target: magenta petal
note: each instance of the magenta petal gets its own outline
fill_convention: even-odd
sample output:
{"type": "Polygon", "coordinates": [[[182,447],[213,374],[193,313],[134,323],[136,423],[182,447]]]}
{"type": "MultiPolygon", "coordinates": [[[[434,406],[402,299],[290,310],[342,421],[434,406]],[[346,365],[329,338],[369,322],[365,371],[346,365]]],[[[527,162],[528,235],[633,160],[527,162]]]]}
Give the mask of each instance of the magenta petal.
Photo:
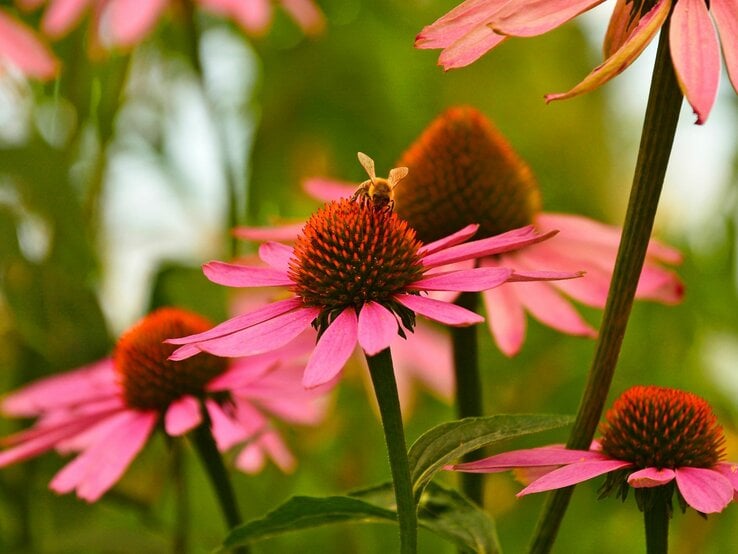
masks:
{"type": "Polygon", "coordinates": [[[241,239],[255,241],[294,241],[302,230],[304,226],[304,223],[295,224],[271,227],[249,227],[245,226],[239,227],[233,230],[234,236],[241,239]]]}
{"type": "Polygon", "coordinates": [[[273,268],[286,275],[289,269],[289,263],[293,256],[293,248],[278,242],[269,241],[259,247],[259,255],[260,259],[273,268]]]}
{"type": "Polygon", "coordinates": [[[540,35],[556,28],[584,12],[605,1],[606,0],[527,0],[522,7],[519,2],[510,2],[496,14],[491,25],[498,33],[521,37],[527,37],[540,35]]]}
{"type": "Polygon", "coordinates": [[[361,309],[358,318],[358,340],[360,345],[366,354],[370,356],[375,355],[388,347],[398,332],[398,323],[394,314],[383,306],[375,302],[366,302],[361,309]]]}
{"type": "Polygon", "coordinates": [[[108,11],[104,20],[108,23],[113,44],[126,47],[132,46],[143,40],[153,28],[167,5],[167,0],[148,0],[144,2],[137,0],[111,0],[108,5],[108,11]]]}
{"type": "Polygon", "coordinates": [[[683,92],[697,116],[697,124],[703,124],[709,114],[717,93],[720,70],[720,56],[718,39],[704,0],[679,0],[674,7],[670,27],[670,50],[676,75],[683,92]]]}
{"type": "Polygon", "coordinates": [[[507,37],[496,33],[485,24],[481,24],[444,49],[439,57],[438,62],[446,71],[467,66],[480,58],[486,53],[500,44],[507,39],[507,37]]]}
{"type": "Polygon", "coordinates": [[[560,445],[552,445],[550,446],[506,452],[472,462],[453,465],[452,468],[457,471],[474,472],[478,473],[503,471],[515,468],[556,466],[560,465],[578,463],[589,461],[604,461],[609,459],[601,453],[584,450],[575,450],[567,449],[560,445]]]}
{"type": "Polygon", "coordinates": [[[650,488],[664,485],[672,481],[676,476],[675,470],[667,468],[660,469],[653,467],[640,470],[634,472],[629,475],[627,480],[630,486],[634,488],[650,488]]]}
{"type": "Polygon", "coordinates": [[[93,0],[55,0],[44,13],[41,23],[41,27],[44,33],[53,38],[59,38],[73,28],[80,20],[84,12],[93,0]]]}
{"type": "Polygon", "coordinates": [[[617,460],[605,459],[606,460],[586,461],[565,466],[550,472],[536,480],[517,494],[519,496],[567,487],[616,470],[633,466],[630,462],[617,460]]]}
{"type": "Polygon", "coordinates": [[[446,273],[427,276],[407,286],[408,290],[458,291],[478,292],[497,287],[506,282],[513,272],[510,268],[484,267],[464,270],[459,270],[446,273]]]}
{"type": "Polygon", "coordinates": [[[515,269],[508,280],[508,282],[513,282],[544,281],[565,280],[581,278],[585,272],[581,271],[572,272],[550,271],[536,271],[538,270],[523,271],[515,269]]]}
{"type": "Polygon", "coordinates": [[[193,396],[186,395],[171,404],[165,414],[165,430],[168,435],[173,436],[181,436],[198,426],[202,421],[202,415],[199,401],[193,396]]]}
{"type": "Polygon", "coordinates": [[[211,281],[221,285],[235,287],[288,286],[294,284],[285,271],[278,270],[271,268],[244,266],[216,261],[212,261],[203,265],[203,271],[206,277],[211,281]]]}
{"type": "Polygon", "coordinates": [[[738,92],[738,0],[723,0],[719,2],[712,2],[710,6],[710,12],[713,16],[720,35],[720,40],[729,78],[735,91],[738,92]]]}
{"type": "Polygon", "coordinates": [[[358,188],[358,184],[324,178],[311,178],[303,181],[303,189],[312,197],[325,202],[351,197],[358,188]]]}
{"type": "Polygon", "coordinates": [[[524,310],[518,298],[514,287],[500,287],[483,292],[483,296],[489,328],[496,343],[502,353],[509,357],[513,356],[519,352],[525,337],[527,323],[524,310]]]}
{"type": "MultiPolygon", "coordinates": [[[[234,445],[247,439],[249,435],[249,430],[245,429],[242,425],[227,415],[219,405],[210,399],[204,402],[210,418],[212,433],[217,446],[220,451],[225,451],[234,445]]],[[[262,424],[266,422],[261,420],[262,424]]]]}
{"type": "Polygon", "coordinates": [[[14,65],[24,74],[36,78],[46,80],[55,76],[59,68],[59,63],[48,47],[29,29],[19,21],[0,10],[0,57],[10,61],[14,65]]]}
{"type": "Polygon", "coordinates": [[[734,490],[734,501],[738,501],[738,464],[731,462],[719,462],[713,469],[721,473],[725,477],[726,477],[731,484],[734,490]]]}
{"type": "Polygon", "coordinates": [[[342,312],[328,327],[319,339],[305,369],[303,380],[303,385],[307,388],[313,388],[327,383],[334,379],[342,369],[356,346],[358,334],[358,321],[354,308],[350,307],[342,312]]]}
{"type": "Polygon", "coordinates": [[[505,4],[508,0],[466,0],[430,25],[423,28],[416,38],[415,47],[420,49],[441,48],[446,48],[480,25],[489,20],[499,8],[505,4]]]}
{"type": "Polygon", "coordinates": [[[714,513],[722,511],[733,499],[734,489],[730,481],[717,470],[705,468],[682,467],[675,470],[677,487],[689,506],[702,513],[714,513]]]}
{"type": "Polygon", "coordinates": [[[438,322],[453,326],[466,326],[482,322],[484,318],[474,312],[449,303],[421,296],[401,294],[392,297],[406,307],[421,315],[438,322]]]}
{"type": "Polygon", "coordinates": [[[441,239],[426,244],[419,249],[420,253],[425,256],[464,242],[473,236],[479,228],[479,224],[470,224],[457,231],[441,239]]]}

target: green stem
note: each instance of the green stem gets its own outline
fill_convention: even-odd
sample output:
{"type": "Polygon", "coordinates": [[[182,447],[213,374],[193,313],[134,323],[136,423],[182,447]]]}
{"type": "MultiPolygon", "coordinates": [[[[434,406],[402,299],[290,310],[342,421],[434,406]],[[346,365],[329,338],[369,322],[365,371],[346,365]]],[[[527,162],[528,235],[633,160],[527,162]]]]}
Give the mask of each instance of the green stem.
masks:
{"type": "Polygon", "coordinates": [[[667,554],[668,550],[668,538],[669,520],[668,501],[664,498],[662,494],[656,494],[655,502],[649,507],[644,510],[644,521],[646,538],[647,554],[667,554]]]}
{"type": "MultiPolygon", "coordinates": [[[[241,524],[242,520],[231,483],[226,469],[211,432],[211,423],[206,414],[205,420],[189,435],[208,475],[220,505],[227,527],[231,529],[241,524]]],[[[245,546],[236,551],[245,554],[249,553],[249,548],[245,546]]]]}
{"type": "MultiPolygon", "coordinates": [[[[453,327],[451,330],[456,387],[455,392],[456,406],[458,418],[474,417],[483,416],[483,400],[478,351],[477,332],[476,325],[466,327],[453,327]]],[[[461,488],[465,495],[479,505],[483,506],[484,490],[484,474],[460,473],[461,488]]],[[[465,292],[460,295],[455,304],[471,311],[478,311],[479,303],[479,293],[465,292]]],[[[463,457],[462,462],[471,461],[478,458],[478,451],[470,453],[463,457]]]]}
{"type": "Polygon", "coordinates": [[[174,486],[175,515],[174,530],[172,540],[172,553],[177,554],[187,552],[187,531],[190,525],[187,484],[185,476],[184,461],[183,450],[180,441],[175,440],[171,442],[171,470],[174,486]]]}
{"type": "Polygon", "coordinates": [[[366,357],[381,416],[394,486],[400,532],[400,553],[405,554],[413,554],[417,552],[417,518],[415,500],[414,500],[399,400],[390,350],[386,349],[375,355],[366,357]]]}
{"type": "MultiPolygon", "coordinates": [[[[574,449],[588,449],[600,419],[613,377],[650,237],[676,129],[682,98],[674,73],[669,51],[668,35],[669,17],[662,27],[644,122],[639,152],[620,245],[618,252],[595,354],[584,393],[567,447],[574,449]]],[[[548,498],[530,549],[534,553],[545,553],[550,551],[573,490],[573,486],[556,491],[548,498]]]]}

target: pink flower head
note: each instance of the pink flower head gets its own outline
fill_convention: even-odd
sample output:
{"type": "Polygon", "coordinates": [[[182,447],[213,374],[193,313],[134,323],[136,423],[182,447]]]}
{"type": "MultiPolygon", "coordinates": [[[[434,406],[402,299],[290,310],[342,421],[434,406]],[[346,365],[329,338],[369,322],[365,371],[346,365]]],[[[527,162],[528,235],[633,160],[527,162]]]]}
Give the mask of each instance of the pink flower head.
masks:
{"type": "MultiPolygon", "coordinates": [[[[547,101],[568,98],[594,89],[621,73],[638,57],[673,11],[669,26],[671,55],[680,87],[696,114],[698,125],[706,120],[716,96],[720,71],[720,43],[730,79],[738,92],[738,0],[617,0],[604,43],[605,60],[580,83],[566,93],[546,95],[547,101]]],[[[439,62],[446,70],[468,65],[509,37],[529,37],[546,33],[599,4],[604,0],[467,0],[420,32],[414,45],[419,48],[443,48],[439,62]]]]}
{"type": "MultiPolygon", "coordinates": [[[[572,280],[527,282],[482,291],[489,327],[495,341],[504,355],[513,356],[521,350],[526,334],[526,312],[542,323],[559,331],[577,336],[594,337],[596,333],[565,297],[570,297],[588,306],[604,308],[620,239],[620,229],[581,216],[542,212],[539,189],[529,166],[515,152],[505,138],[479,111],[469,107],[454,107],[439,116],[401,158],[399,163],[411,170],[394,192],[395,211],[412,226],[422,241],[429,242],[470,223],[479,223],[478,236],[488,237],[525,225],[533,225],[542,232],[553,228],[560,231],[554,238],[519,249],[480,257],[476,263],[482,268],[509,267],[522,271],[543,268],[556,270],[574,268],[585,270],[583,278],[572,280]]],[[[685,288],[675,274],[660,264],[680,264],[681,254],[677,251],[652,239],[636,293],[637,298],[671,304],[681,302],[685,288]]],[[[311,179],[306,184],[309,193],[324,200],[350,195],[357,185],[323,179],[311,179]]],[[[266,230],[242,227],[236,232],[239,237],[256,240],[265,238],[266,230]]],[[[280,232],[289,233],[292,227],[269,231],[275,236],[280,232]]],[[[452,300],[455,296],[446,292],[444,299],[452,300]]]]}
{"type": "Polygon", "coordinates": [[[16,68],[26,76],[42,80],[52,79],[57,74],[60,63],[44,42],[31,30],[4,10],[0,8],[0,76],[3,72],[3,66],[7,64],[16,68]]]}
{"type": "Polygon", "coordinates": [[[507,452],[477,461],[449,466],[445,469],[477,473],[494,473],[518,468],[533,469],[540,468],[539,476],[517,495],[520,496],[567,487],[604,474],[610,474],[603,488],[604,495],[614,491],[624,498],[629,488],[635,488],[640,507],[650,488],[665,486],[678,491],[679,499],[701,513],[721,512],[732,500],[738,500],[738,464],[721,461],[724,454],[724,434],[708,403],[694,394],[673,389],[653,386],[636,386],[623,393],[608,412],[601,428],[602,438],[589,450],[570,450],[557,445],[507,452]]]}
{"type": "Polygon", "coordinates": [[[247,444],[236,458],[236,466],[247,472],[258,471],[268,456],[286,472],[294,468],[294,458],[270,422],[271,417],[298,424],[316,424],[322,415],[321,407],[315,404],[316,394],[300,388],[294,374],[303,368],[290,361],[303,355],[309,344],[297,340],[290,348],[247,359],[236,360],[229,366],[224,359],[205,354],[177,364],[166,359],[174,348],[161,342],[164,338],[196,332],[207,328],[209,323],[197,315],[175,308],[162,308],[148,315],[119,339],[112,357],[64,374],[39,380],[4,398],[1,405],[4,413],[20,417],[38,417],[37,423],[31,428],[1,439],[0,468],[27,459],[54,448],[62,453],[79,452],[51,481],[50,487],[59,494],[76,490],[79,497],[91,502],[100,498],[122,475],[159,424],[169,436],[180,436],[200,425],[207,414],[218,448],[225,450],[237,444],[247,444]]]}
{"type": "Polygon", "coordinates": [[[329,202],[310,217],[293,247],[273,242],[264,243],[258,252],[268,268],[213,262],[205,264],[204,273],[210,280],[226,286],[243,287],[286,286],[294,293],[292,297],[229,320],[208,331],[168,341],[183,346],[173,354],[172,359],[183,359],[204,351],[220,356],[243,356],[269,351],[287,343],[309,326],[316,326],[320,337],[305,369],[303,383],[307,388],[321,385],[335,379],[358,343],[368,356],[374,355],[389,347],[396,335],[405,336],[404,329],[413,331],[416,313],[447,325],[466,326],[484,321],[479,315],[449,303],[424,296],[427,291],[479,291],[496,287],[508,281],[569,278],[579,276],[574,273],[529,271],[515,272],[507,268],[450,269],[442,267],[453,263],[512,250],[544,240],[556,233],[537,234],[531,226],[486,239],[465,243],[478,228],[475,224],[423,246],[413,230],[388,207],[378,208],[368,196],[329,202]]]}

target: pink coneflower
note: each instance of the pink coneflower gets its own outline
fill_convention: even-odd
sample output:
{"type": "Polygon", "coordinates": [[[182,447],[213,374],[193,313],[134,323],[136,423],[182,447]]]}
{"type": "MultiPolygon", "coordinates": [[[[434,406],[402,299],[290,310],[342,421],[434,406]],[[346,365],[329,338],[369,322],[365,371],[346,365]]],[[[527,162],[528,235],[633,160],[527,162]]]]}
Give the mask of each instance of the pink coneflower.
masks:
{"type": "Polygon", "coordinates": [[[623,393],[606,414],[606,421],[601,428],[602,438],[589,450],[570,450],[558,445],[508,452],[480,460],[446,467],[458,471],[484,473],[500,472],[517,468],[536,469],[543,473],[520,492],[518,496],[567,487],[604,474],[611,474],[603,487],[605,495],[613,490],[624,499],[629,488],[636,489],[639,506],[643,506],[644,490],[665,486],[670,499],[675,487],[684,502],[701,513],[721,512],[732,500],[738,500],[738,463],[720,461],[724,455],[724,433],[708,403],[694,394],[673,389],[654,386],[636,386],[623,393]]]}
{"type": "MultiPolygon", "coordinates": [[[[540,191],[530,168],[515,152],[505,138],[478,110],[468,107],[454,107],[439,116],[401,158],[399,165],[407,166],[411,171],[394,191],[395,211],[410,224],[422,241],[429,242],[470,223],[479,223],[478,237],[488,237],[525,225],[533,225],[542,232],[558,228],[559,234],[549,240],[520,249],[481,257],[476,263],[481,267],[509,267],[522,271],[538,268],[555,269],[578,268],[586,272],[580,280],[523,283],[486,290],[482,293],[490,330],[500,350],[508,356],[517,355],[523,344],[526,332],[526,312],[545,325],[571,335],[594,337],[596,330],[585,321],[566,297],[596,308],[604,308],[620,237],[620,229],[582,216],[543,212],[541,206],[540,191]]],[[[681,301],[684,289],[678,277],[660,264],[680,264],[681,254],[673,249],[652,239],[636,293],[637,298],[671,304],[681,301]]],[[[310,193],[324,200],[349,195],[357,185],[323,179],[312,179],[305,185],[310,193]]],[[[243,238],[263,238],[269,231],[243,227],[236,233],[243,238]]],[[[290,232],[291,226],[273,232],[290,232]]],[[[445,299],[452,300],[456,295],[446,293],[445,299]]]]}
{"type": "MultiPolygon", "coordinates": [[[[604,42],[605,61],[590,73],[582,82],[566,93],[547,95],[547,101],[568,98],[594,89],[621,73],[638,57],[673,11],[669,28],[671,56],[681,89],[697,116],[697,123],[701,124],[707,119],[717,92],[720,70],[720,43],[730,79],[734,89],[738,90],[738,8],[734,0],[617,0],[604,42]],[[719,41],[715,26],[721,36],[719,41]]],[[[543,34],[598,5],[605,0],[467,0],[426,28],[417,36],[415,45],[419,48],[443,48],[439,63],[447,70],[468,65],[510,37],[528,37],[543,34]]]]}
{"type": "Polygon", "coordinates": [[[301,368],[289,362],[305,352],[305,341],[296,341],[289,349],[228,364],[226,360],[206,354],[178,363],[167,360],[174,348],[162,342],[164,338],[197,332],[209,327],[209,323],[198,315],[175,308],[162,308],[145,317],[120,338],[111,357],[71,372],[37,381],[3,399],[2,410],[11,416],[40,418],[33,427],[0,440],[8,448],[0,453],[0,467],[25,460],[52,449],[65,453],[80,453],[52,479],[50,487],[59,494],[76,490],[79,497],[91,502],[96,500],[115,484],[144,445],[155,428],[160,425],[169,436],[180,436],[200,425],[206,417],[210,420],[215,441],[221,450],[246,443],[235,464],[246,472],[259,471],[267,456],[287,472],[294,467],[294,458],[270,422],[272,417],[295,423],[315,424],[321,416],[320,407],[315,405],[316,395],[304,390],[294,376],[301,368]]]}
{"type": "Polygon", "coordinates": [[[3,72],[3,65],[7,64],[15,68],[28,77],[44,80],[52,79],[57,73],[59,68],[59,62],[51,51],[37,35],[20,21],[2,9],[0,9],[0,76],[3,72]]]}
{"type": "Polygon", "coordinates": [[[556,233],[538,234],[529,226],[497,236],[463,244],[478,228],[471,224],[457,232],[424,246],[409,225],[388,208],[377,209],[368,199],[331,201],[311,216],[293,247],[273,242],[263,243],[258,253],[269,268],[244,266],[219,262],[205,263],[204,272],[210,280],[226,286],[243,287],[286,286],[294,293],[292,297],[229,320],[206,332],[168,341],[183,346],[173,354],[172,359],[183,359],[203,351],[222,356],[240,356],[265,352],[287,343],[312,324],[318,329],[320,337],[304,371],[303,383],[307,388],[332,381],[338,374],[358,343],[369,357],[385,350],[396,336],[414,328],[416,313],[451,326],[466,326],[484,321],[479,315],[449,303],[429,298],[422,293],[429,291],[480,291],[496,287],[506,282],[576,277],[575,273],[526,271],[515,272],[502,266],[444,271],[441,266],[478,257],[506,252],[547,239],[556,233]]]}

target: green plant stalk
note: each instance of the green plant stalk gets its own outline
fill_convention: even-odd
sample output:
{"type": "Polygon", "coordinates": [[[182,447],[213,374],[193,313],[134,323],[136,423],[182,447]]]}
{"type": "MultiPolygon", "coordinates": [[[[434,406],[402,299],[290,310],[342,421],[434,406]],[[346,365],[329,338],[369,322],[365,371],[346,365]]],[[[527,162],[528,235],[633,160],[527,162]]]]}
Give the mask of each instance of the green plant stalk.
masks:
{"type": "MultiPolygon", "coordinates": [[[[470,417],[478,417],[483,415],[483,400],[478,351],[477,332],[477,326],[451,328],[453,355],[456,387],[455,392],[456,411],[459,419],[470,417]]],[[[470,499],[482,507],[484,496],[484,474],[460,473],[461,490],[470,499]]],[[[479,307],[479,293],[471,292],[465,292],[460,295],[456,302],[458,306],[477,312],[479,307]]],[[[476,451],[463,456],[462,461],[466,462],[479,458],[476,451]]]]}
{"type": "MultiPolygon", "coordinates": [[[[675,134],[682,98],[674,73],[669,50],[668,37],[669,17],[661,31],[635,172],[620,245],[618,252],[595,354],[578,412],[567,446],[573,449],[588,449],[600,419],[613,377],[649,241],[675,134]]],[[[550,552],[574,488],[568,487],[551,493],[547,500],[529,551],[537,554],[550,552]]]]}
{"type": "Polygon", "coordinates": [[[644,510],[644,521],[646,540],[646,548],[647,554],[667,554],[668,550],[668,540],[669,520],[668,501],[659,490],[652,505],[644,510]]]}
{"type": "Polygon", "coordinates": [[[395,494],[400,532],[400,554],[415,554],[417,550],[417,514],[413,492],[399,400],[390,349],[388,348],[375,355],[366,357],[380,412],[388,453],[395,494]]]}

